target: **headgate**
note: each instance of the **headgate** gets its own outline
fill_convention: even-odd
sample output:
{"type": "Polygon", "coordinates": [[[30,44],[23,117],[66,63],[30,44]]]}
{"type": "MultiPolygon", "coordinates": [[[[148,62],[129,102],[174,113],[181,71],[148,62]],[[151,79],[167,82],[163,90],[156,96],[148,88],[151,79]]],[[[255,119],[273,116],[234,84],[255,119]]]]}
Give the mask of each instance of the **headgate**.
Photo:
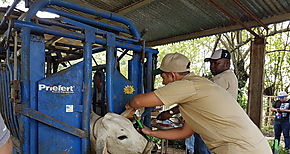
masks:
{"type": "MultiPolygon", "coordinates": [[[[40,154],[53,153],[89,153],[89,118],[92,101],[96,101],[92,95],[92,89],[97,89],[92,84],[92,71],[102,71],[101,80],[104,86],[97,92],[101,92],[101,113],[110,112],[120,113],[125,110],[124,106],[135,94],[152,90],[152,70],[155,66],[157,50],[146,48],[145,44],[133,23],[126,18],[111,13],[84,8],[71,3],[59,0],[40,0],[30,7],[23,20],[19,18],[6,18],[1,21],[8,26],[3,41],[5,45],[0,54],[1,65],[0,70],[0,89],[1,113],[13,135],[15,143],[14,153],[40,154]],[[127,78],[120,72],[120,61],[125,55],[132,57],[128,61],[127,78]],[[43,19],[35,16],[38,11],[45,11],[60,15],[55,19],[43,19]],[[92,67],[93,54],[105,56],[105,64],[96,64],[92,67]],[[76,63],[71,65],[71,60],[81,59],[76,63]],[[108,23],[104,22],[109,19],[108,23]]],[[[6,17],[10,15],[18,1],[15,1],[6,14],[6,17]]],[[[95,95],[100,94],[94,91],[95,95]]]]}

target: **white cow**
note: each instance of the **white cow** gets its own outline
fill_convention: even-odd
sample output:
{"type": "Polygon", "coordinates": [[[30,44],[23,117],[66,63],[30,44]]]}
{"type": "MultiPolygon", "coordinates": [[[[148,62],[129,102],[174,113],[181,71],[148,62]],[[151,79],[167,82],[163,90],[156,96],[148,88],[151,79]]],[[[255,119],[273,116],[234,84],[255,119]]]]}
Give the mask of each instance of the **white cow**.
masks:
{"type": "Polygon", "coordinates": [[[141,134],[139,134],[133,126],[130,120],[120,115],[113,113],[107,113],[103,118],[92,112],[91,111],[90,130],[91,153],[102,154],[106,153],[115,154],[150,154],[153,146],[150,142],[146,147],[147,141],[141,134]]]}

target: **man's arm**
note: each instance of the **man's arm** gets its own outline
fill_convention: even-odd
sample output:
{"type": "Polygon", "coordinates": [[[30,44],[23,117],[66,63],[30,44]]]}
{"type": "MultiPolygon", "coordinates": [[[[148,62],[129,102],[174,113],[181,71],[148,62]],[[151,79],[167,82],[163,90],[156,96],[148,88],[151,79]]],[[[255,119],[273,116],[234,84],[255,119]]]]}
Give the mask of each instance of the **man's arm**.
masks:
{"type": "Polygon", "coordinates": [[[129,104],[129,106],[135,109],[137,109],[143,107],[153,107],[157,106],[164,105],[162,101],[156,96],[154,92],[150,92],[148,93],[135,95],[128,104],[129,104]]]}
{"type": "Polygon", "coordinates": [[[174,115],[180,113],[179,108],[179,106],[176,106],[172,108],[172,109],[161,112],[157,117],[158,120],[166,120],[170,118],[174,115]]]}
{"type": "Polygon", "coordinates": [[[272,112],[277,112],[277,109],[273,107],[270,109],[272,112]]]}
{"type": "Polygon", "coordinates": [[[194,132],[191,128],[187,123],[184,123],[183,127],[179,128],[177,128],[166,130],[159,130],[153,131],[147,128],[142,129],[142,131],[143,133],[152,137],[155,137],[165,139],[174,140],[187,138],[191,136],[194,132]]]}
{"type": "Polygon", "coordinates": [[[288,109],[277,109],[279,110],[275,109],[279,112],[285,112],[290,113],[290,110],[288,109]]]}
{"type": "Polygon", "coordinates": [[[276,106],[276,102],[278,101],[275,101],[270,109],[272,112],[278,112],[276,106]]]}
{"type": "Polygon", "coordinates": [[[0,154],[12,154],[12,143],[11,136],[6,143],[2,146],[0,148],[0,154]]]}

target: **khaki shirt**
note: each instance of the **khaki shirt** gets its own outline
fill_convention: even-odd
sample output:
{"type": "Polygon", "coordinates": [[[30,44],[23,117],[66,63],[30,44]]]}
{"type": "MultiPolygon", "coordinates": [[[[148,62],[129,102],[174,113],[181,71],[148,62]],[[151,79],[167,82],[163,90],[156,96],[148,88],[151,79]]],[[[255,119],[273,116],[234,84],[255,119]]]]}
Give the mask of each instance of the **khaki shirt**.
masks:
{"type": "Polygon", "coordinates": [[[221,87],[206,79],[192,74],[187,75],[181,80],[170,83],[165,86],[154,91],[158,98],[167,106],[174,104],[178,104],[182,116],[185,120],[187,124],[189,124],[193,131],[201,135],[202,139],[213,153],[228,154],[270,154],[271,150],[264,136],[244,111],[230,94],[221,87]]]}
{"type": "Polygon", "coordinates": [[[236,99],[237,99],[238,89],[238,81],[236,76],[233,71],[234,70],[229,69],[219,74],[215,75],[212,79],[213,83],[214,82],[225,89],[236,99]]]}

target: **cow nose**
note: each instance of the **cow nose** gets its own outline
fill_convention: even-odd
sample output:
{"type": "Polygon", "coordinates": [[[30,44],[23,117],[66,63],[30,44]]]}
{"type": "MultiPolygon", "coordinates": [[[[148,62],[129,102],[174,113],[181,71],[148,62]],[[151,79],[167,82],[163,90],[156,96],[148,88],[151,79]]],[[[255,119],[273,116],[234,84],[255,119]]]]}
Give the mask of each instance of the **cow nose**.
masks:
{"type": "Polygon", "coordinates": [[[123,140],[129,138],[125,135],[120,136],[118,138],[119,140],[123,140]]]}

